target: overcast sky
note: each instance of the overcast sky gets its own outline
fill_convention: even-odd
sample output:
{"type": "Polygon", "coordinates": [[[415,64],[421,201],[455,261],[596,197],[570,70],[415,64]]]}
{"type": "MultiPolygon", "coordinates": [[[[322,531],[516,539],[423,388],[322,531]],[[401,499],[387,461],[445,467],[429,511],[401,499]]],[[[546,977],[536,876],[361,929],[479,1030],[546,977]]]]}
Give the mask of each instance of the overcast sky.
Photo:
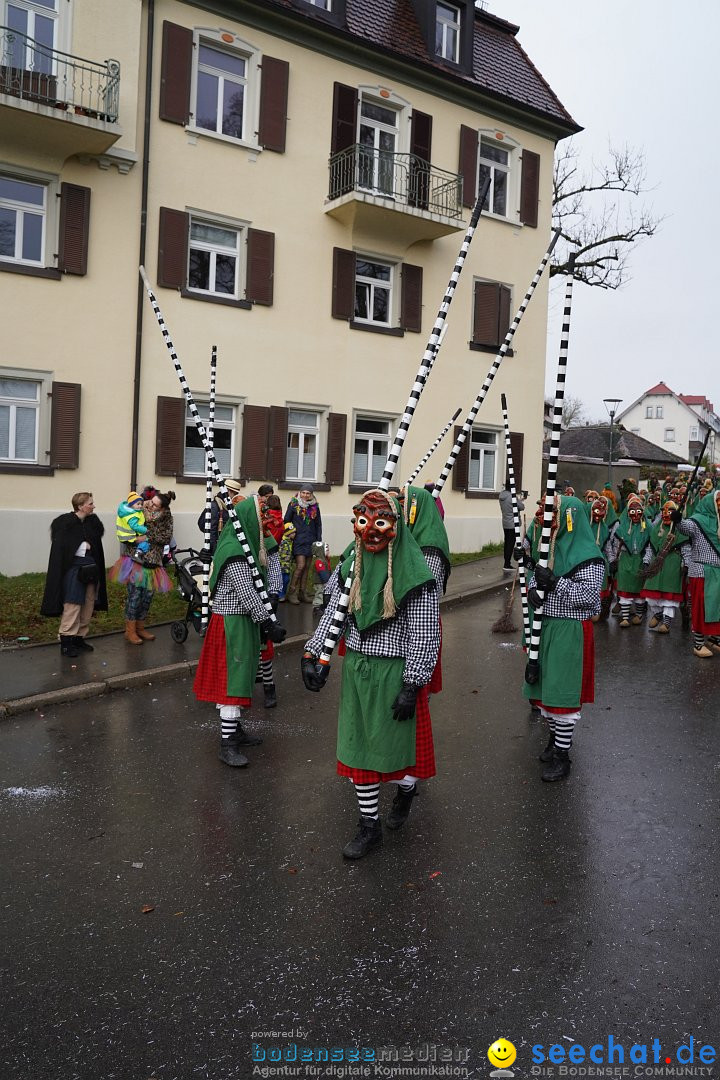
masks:
{"type": "MultiPolygon", "coordinates": [[[[685,3],[652,0],[488,0],[487,10],[520,26],[518,40],[584,132],[575,139],[585,163],[606,156],[608,141],[644,149],[651,192],[644,198],[665,221],[656,235],[642,243],[632,256],[628,283],[616,292],[575,284],[566,393],[585,402],[590,420],[608,419],[602,398],[622,397],[621,411],[661,379],[676,393],[707,395],[720,413],[720,365],[717,346],[718,228],[713,200],[717,198],[720,150],[716,112],[720,88],[720,4],[713,0],[689,0],[685,3]]],[[[548,344],[547,389],[553,397],[564,279],[555,278],[553,286],[548,344]]]]}

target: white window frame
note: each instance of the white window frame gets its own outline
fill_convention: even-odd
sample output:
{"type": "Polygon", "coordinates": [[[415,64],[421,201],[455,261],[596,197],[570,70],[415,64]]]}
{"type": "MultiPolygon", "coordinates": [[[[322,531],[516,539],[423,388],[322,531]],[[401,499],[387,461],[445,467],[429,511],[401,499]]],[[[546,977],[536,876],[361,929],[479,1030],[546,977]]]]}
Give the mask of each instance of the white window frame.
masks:
{"type": "MultiPolygon", "coordinates": [[[[41,45],[40,48],[48,48],[54,53],[59,49],[67,49],[67,35],[64,31],[66,20],[61,17],[67,4],[63,4],[62,0],[55,0],[52,8],[39,3],[33,3],[33,0],[0,0],[0,25],[9,26],[9,5],[27,11],[28,17],[25,37],[36,41],[35,20],[38,15],[53,23],[52,46],[41,45]]],[[[36,70],[44,74],[55,75],[57,64],[54,56],[46,71],[43,67],[38,67],[32,62],[28,63],[27,54],[19,66],[24,70],[36,70]]],[[[7,57],[8,64],[12,64],[12,57],[7,57]]],[[[24,31],[17,30],[17,34],[24,31]]]]}
{"type": "Polygon", "coordinates": [[[664,432],[664,441],[666,442],[675,443],[675,428],[666,428],[664,432]]]}
{"type": "Polygon", "coordinates": [[[436,7],[435,32],[436,48],[435,55],[454,64],[459,64],[462,19],[462,10],[451,3],[444,2],[446,0],[438,0],[436,7]],[[448,49],[448,39],[452,30],[455,35],[455,44],[454,49],[448,49]],[[441,15],[441,7],[451,12],[457,17],[449,19],[443,12],[441,15]],[[438,31],[441,36],[440,49],[437,48],[438,31]]]}
{"type": "MultiPolygon", "coordinates": [[[[7,367],[0,367],[0,379],[12,379],[38,383],[38,396],[36,402],[14,398],[0,398],[0,404],[27,407],[34,404],[37,408],[35,432],[35,455],[33,459],[12,457],[0,457],[0,464],[13,466],[30,465],[46,465],[50,455],[51,392],[53,377],[53,372],[7,367]]],[[[12,440],[13,427],[11,415],[10,435],[12,440]]]]}
{"type": "MultiPolygon", "coordinates": [[[[42,213],[43,223],[41,242],[41,260],[30,260],[12,256],[0,256],[0,261],[28,267],[43,268],[56,265],[57,255],[53,249],[58,245],[51,240],[57,236],[58,213],[56,205],[58,201],[54,196],[59,193],[59,183],[57,177],[40,171],[6,166],[0,160],[0,178],[35,185],[44,189],[44,199],[42,208],[31,204],[0,197],[0,205],[22,212],[42,213]]],[[[16,235],[16,250],[22,251],[21,230],[19,230],[19,239],[16,235]]]]}
{"type": "Polygon", "coordinates": [[[519,209],[519,177],[520,173],[519,158],[520,144],[504,132],[496,129],[479,129],[478,134],[478,145],[476,185],[476,191],[480,191],[480,170],[483,165],[491,170],[491,183],[487,199],[487,208],[482,212],[499,221],[508,221],[514,225],[518,225],[519,209]],[[492,209],[495,193],[495,172],[501,172],[507,176],[506,185],[506,212],[502,214],[492,209]],[[489,145],[496,145],[508,154],[507,165],[483,157],[483,142],[489,145]]]}
{"type": "Polygon", "coordinates": [[[361,147],[360,129],[363,125],[375,129],[374,145],[365,149],[374,153],[373,180],[377,180],[382,153],[392,154],[390,191],[377,182],[371,185],[361,184],[360,169],[360,152],[358,152],[356,184],[359,190],[368,192],[381,197],[403,197],[407,194],[402,189],[404,180],[407,188],[407,177],[395,177],[396,172],[394,162],[395,156],[409,151],[410,129],[409,131],[410,103],[395,93],[379,86],[358,86],[358,93],[356,136],[356,144],[361,147]],[[394,125],[363,115],[363,105],[377,106],[395,114],[396,121],[394,125]],[[381,150],[379,144],[382,133],[394,135],[393,150],[381,150]]]}
{"type": "Polygon", "coordinates": [[[323,421],[328,413],[328,407],[324,407],[294,403],[287,403],[288,415],[287,435],[295,434],[299,435],[298,444],[298,473],[302,470],[303,449],[306,435],[311,434],[315,435],[315,469],[313,475],[297,475],[291,474],[288,468],[288,458],[289,446],[286,442],[285,463],[285,480],[290,481],[319,482],[319,465],[323,448],[322,443],[323,421]],[[290,416],[292,412],[301,413],[313,413],[316,418],[316,427],[312,428],[305,424],[291,422],[290,416]]]}
{"type": "Polygon", "coordinates": [[[656,406],[656,418],[661,418],[661,420],[664,416],[664,409],[663,405],[660,405],[656,406]]]}
{"type": "MultiPolygon", "coordinates": [[[[236,475],[238,460],[238,449],[240,445],[239,411],[245,400],[237,397],[224,396],[215,403],[216,413],[218,408],[230,408],[232,412],[232,420],[218,420],[217,415],[213,428],[213,444],[214,434],[217,430],[231,430],[231,438],[229,468],[225,473],[230,476],[236,475]]],[[[206,476],[205,467],[205,455],[203,450],[203,466],[201,471],[189,471],[186,466],[186,457],[188,448],[186,440],[187,429],[194,427],[194,421],[186,405],[183,433],[183,468],[182,475],[186,477],[202,477],[206,476]]],[[[209,402],[207,396],[196,398],[196,404],[202,420],[206,421],[209,402]]]]}
{"type": "Polygon", "coordinates": [[[388,292],[388,321],[382,321],[372,318],[364,318],[355,314],[355,307],[353,307],[353,323],[387,329],[396,326],[398,317],[397,308],[399,289],[398,271],[399,263],[386,257],[357,252],[356,257],[356,266],[353,296],[353,305],[355,304],[355,298],[358,285],[365,286],[368,290],[368,301],[367,308],[368,312],[372,312],[374,305],[375,290],[388,292]],[[386,284],[382,279],[359,274],[357,268],[359,262],[365,262],[390,268],[390,274],[389,280],[386,284]]]}
{"type": "Polygon", "coordinates": [[[652,405],[646,405],[646,413],[645,418],[650,419],[654,418],[654,409],[652,405]]]}
{"type": "Polygon", "coordinates": [[[332,9],[332,0],[307,0],[307,2],[313,6],[317,7],[330,13],[332,9]]]}
{"type": "Polygon", "coordinates": [[[499,491],[498,482],[500,459],[500,429],[489,426],[472,426],[468,448],[468,491],[495,492],[499,491]],[[485,446],[490,447],[489,443],[477,443],[475,448],[480,451],[478,470],[478,485],[472,485],[471,480],[471,475],[473,447],[473,438],[476,433],[489,434],[494,436],[494,462],[493,487],[483,486],[481,482],[484,471],[485,446]]]}
{"type": "Polygon", "coordinates": [[[699,427],[695,426],[690,428],[689,433],[689,440],[696,442],[700,441],[700,431],[699,427]]]}
{"type": "Polygon", "coordinates": [[[350,485],[363,485],[372,486],[379,483],[380,476],[377,481],[372,479],[372,463],[373,459],[372,446],[375,442],[382,442],[385,448],[384,453],[383,465],[385,464],[390,449],[393,444],[398,417],[392,414],[382,413],[373,410],[359,410],[353,413],[352,446],[352,455],[350,477],[350,485]],[[368,446],[366,479],[357,479],[356,472],[355,443],[357,439],[368,439],[368,446]],[[358,422],[364,420],[388,424],[388,435],[358,431],[358,422]]]}
{"type": "MultiPolygon", "coordinates": [[[[258,139],[260,92],[260,68],[262,53],[258,48],[228,31],[208,28],[196,28],[193,37],[193,58],[191,84],[191,104],[190,121],[186,128],[194,134],[205,136],[257,151],[261,150],[258,139]],[[243,112],[243,134],[240,138],[197,125],[196,120],[197,107],[198,75],[200,68],[200,50],[201,46],[241,57],[247,64],[244,78],[245,96],[243,112]]],[[[219,71],[217,77],[225,79],[229,73],[219,71]]],[[[216,123],[221,122],[221,113],[219,108],[216,123]]]]}
{"type": "Polygon", "coordinates": [[[195,295],[237,300],[245,296],[246,276],[247,231],[250,223],[192,209],[188,209],[189,218],[188,241],[187,290],[195,295]],[[209,251],[211,255],[210,262],[209,284],[214,283],[216,259],[218,254],[232,254],[236,256],[235,292],[229,293],[210,288],[205,290],[190,285],[190,260],[193,247],[197,250],[209,251]],[[237,244],[235,249],[225,248],[219,244],[192,239],[192,223],[231,230],[237,234],[237,244]]]}

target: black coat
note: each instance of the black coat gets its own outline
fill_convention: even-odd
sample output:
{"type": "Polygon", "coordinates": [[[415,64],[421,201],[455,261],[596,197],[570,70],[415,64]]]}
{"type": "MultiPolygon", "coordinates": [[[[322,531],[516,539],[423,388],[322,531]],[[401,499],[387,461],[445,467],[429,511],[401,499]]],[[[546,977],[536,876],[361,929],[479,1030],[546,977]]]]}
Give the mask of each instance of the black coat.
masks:
{"type": "Polygon", "coordinates": [[[97,515],[92,514],[81,520],[73,511],[58,517],[51,523],[51,546],[43,600],[40,611],[42,615],[50,617],[61,615],[63,610],[63,587],[65,574],[72,567],[75,553],[84,540],[91,544],[89,553],[98,565],[99,579],[95,610],[108,610],[104,552],[102,542],[104,527],[97,515]]]}

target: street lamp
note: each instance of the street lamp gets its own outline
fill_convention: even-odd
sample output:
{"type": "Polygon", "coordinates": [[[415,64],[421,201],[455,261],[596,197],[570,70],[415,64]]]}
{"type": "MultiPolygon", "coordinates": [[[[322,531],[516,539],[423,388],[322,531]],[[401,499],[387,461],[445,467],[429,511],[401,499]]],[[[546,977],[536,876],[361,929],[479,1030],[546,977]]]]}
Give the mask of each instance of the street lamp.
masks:
{"type": "Polygon", "coordinates": [[[613,425],[615,416],[620,405],[623,399],[603,399],[607,411],[610,418],[610,433],[608,463],[608,485],[612,491],[612,463],[613,441],[613,425]]]}

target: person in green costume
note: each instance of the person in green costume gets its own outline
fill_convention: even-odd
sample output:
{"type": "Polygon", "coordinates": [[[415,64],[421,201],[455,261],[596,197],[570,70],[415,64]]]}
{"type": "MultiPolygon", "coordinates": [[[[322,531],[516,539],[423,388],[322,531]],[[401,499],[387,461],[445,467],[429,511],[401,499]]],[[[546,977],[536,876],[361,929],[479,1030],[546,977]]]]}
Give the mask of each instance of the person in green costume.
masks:
{"type": "Polygon", "coordinates": [[[540,709],[550,728],[550,739],[540,758],[545,767],[541,775],[543,781],[550,782],[564,779],[570,771],[569,753],[576,723],[580,719],[582,704],[594,701],[594,645],[592,617],[600,612],[600,594],[605,568],[583,504],[576,498],[556,495],[548,566],[537,565],[529,582],[528,601],[535,610],[542,604],[542,621],[539,658],[540,677],[535,684],[524,683],[523,695],[540,709]],[[543,600],[538,596],[537,589],[543,590],[543,600]]]}
{"type": "MultiPolygon", "coordinates": [[[[241,725],[243,709],[250,705],[263,643],[267,642],[265,654],[286,636],[286,630],[270,617],[253,580],[246,551],[238,540],[234,527],[229,522],[222,530],[214,556],[210,582],[213,610],[204,641],[194,683],[194,692],[198,700],[214,702],[220,710],[221,734],[219,757],[222,762],[233,767],[245,766],[249,761],[239,748],[259,744],[263,739],[248,734],[241,725]]],[[[275,539],[263,535],[258,497],[253,496],[235,505],[235,511],[273,607],[282,586],[282,579],[275,539]]]]}
{"type": "Polygon", "coordinates": [[[591,617],[593,622],[604,621],[608,620],[614,590],[611,576],[610,578],[608,549],[611,537],[611,531],[608,525],[607,518],[610,505],[609,500],[604,496],[598,495],[589,507],[591,528],[596,544],[604,562],[605,570],[601,591],[601,609],[599,615],[591,617]]]}
{"type": "MultiPolygon", "coordinates": [[[[378,488],[365,493],[354,509],[355,548],[341,564],[338,581],[343,584],[353,570],[347,617],[343,628],[346,650],[343,665],[337,740],[337,773],[353,781],[360,811],[359,831],[342,851],[347,859],[359,859],[382,843],[382,828],[379,816],[380,784],[392,781],[399,786],[385,825],[394,830],[405,824],[420,781],[436,774],[427,687],[436,664],[439,644],[439,609],[437,584],[405,521],[399,500],[378,488]]],[[[307,641],[301,664],[303,682],[310,691],[319,691],[325,684],[329,667],[318,662],[338,605],[341,588],[337,583],[314,635],[307,641]]]]}
{"type": "Polygon", "coordinates": [[[640,598],[643,586],[642,569],[644,552],[649,540],[649,529],[642,502],[639,496],[630,493],[627,505],[623,511],[613,531],[608,550],[611,574],[616,577],[616,585],[621,611],[620,627],[625,628],[642,623],[647,604],[640,598]]]}
{"type": "Polygon", "coordinates": [[[696,657],[707,659],[720,652],[720,491],[712,491],[700,499],[692,516],[684,519],[679,509],[672,512],[671,518],[677,531],[690,537],[690,549],[688,565],[688,580],[691,608],[691,625],[693,637],[693,652],[696,657]]]}
{"type": "Polygon", "coordinates": [[[689,537],[676,533],[671,515],[679,506],[673,501],[668,499],[662,507],[661,518],[649,529],[649,542],[644,552],[643,563],[646,570],[653,569],[652,576],[647,576],[641,595],[647,602],[651,617],[647,627],[659,634],[669,634],[672,621],[683,600],[683,576],[685,568],[682,547],[689,544],[689,537]]]}

